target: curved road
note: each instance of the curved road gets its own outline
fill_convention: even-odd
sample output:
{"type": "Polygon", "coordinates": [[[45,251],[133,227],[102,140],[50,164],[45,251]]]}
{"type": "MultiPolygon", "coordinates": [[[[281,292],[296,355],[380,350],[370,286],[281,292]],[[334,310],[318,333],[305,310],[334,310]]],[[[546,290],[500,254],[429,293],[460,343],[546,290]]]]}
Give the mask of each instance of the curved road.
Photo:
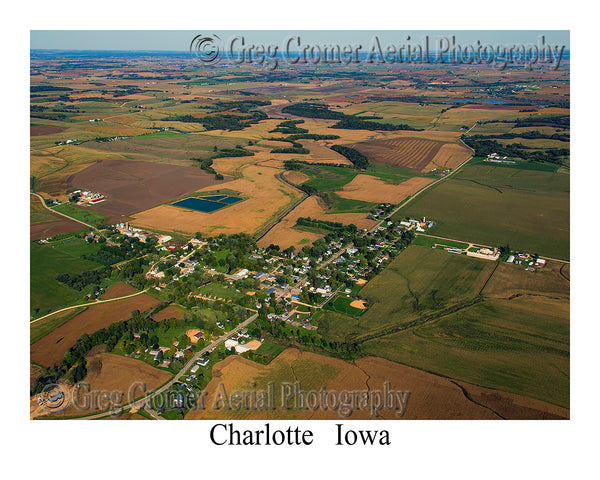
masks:
{"type": "Polygon", "coordinates": [[[99,233],[100,233],[98,229],[95,227],[82,221],[69,216],[60,212],[54,210],[48,207],[45,203],[44,199],[40,195],[36,193],[30,192],[30,194],[36,196],[41,202],[44,207],[45,208],[54,214],[62,216],[70,220],[74,221],[94,230],[99,233]]]}
{"type": "Polygon", "coordinates": [[[30,324],[32,324],[51,316],[61,312],[77,308],[94,306],[95,305],[117,301],[137,296],[147,292],[149,289],[148,287],[147,289],[127,295],[120,297],[102,300],[97,300],[91,303],[79,304],[67,307],[50,313],[46,315],[30,321],[30,324]]]}

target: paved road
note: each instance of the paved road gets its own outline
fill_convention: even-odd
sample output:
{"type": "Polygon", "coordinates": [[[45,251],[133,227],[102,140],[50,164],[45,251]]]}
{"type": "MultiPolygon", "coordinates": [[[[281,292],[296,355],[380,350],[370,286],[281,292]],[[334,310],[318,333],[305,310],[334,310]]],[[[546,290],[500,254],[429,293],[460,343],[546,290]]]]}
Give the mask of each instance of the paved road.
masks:
{"type": "MultiPolygon", "coordinates": [[[[258,312],[250,317],[232,330],[221,337],[195,354],[175,376],[168,382],[161,387],[142,398],[123,406],[124,411],[133,407],[138,408],[142,407],[146,404],[153,398],[165,392],[176,382],[183,376],[187,374],[187,372],[200,357],[250,324],[258,317],[258,312]]],[[[97,414],[85,417],[81,417],[81,419],[97,419],[112,415],[110,412],[102,412],[97,414]]],[[[144,408],[155,418],[165,420],[156,411],[144,408]]]]}
{"type": "Polygon", "coordinates": [[[41,202],[44,207],[45,208],[54,214],[62,216],[68,219],[76,222],[86,226],[87,227],[94,230],[100,234],[100,231],[95,227],[91,225],[77,219],[69,216],[65,214],[54,210],[54,209],[50,208],[46,205],[44,200],[40,195],[36,193],[30,192],[30,194],[35,196],[40,199],[41,202]]]}
{"type": "Polygon", "coordinates": [[[61,312],[77,308],[86,307],[90,307],[95,305],[117,301],[137,296],[147,292],[150,289],[146,289],[142,291],[120,297],[102,300],[97,300],[92,302],[70,306],[50,313],[46,315],[30,321],[30,324],[32,324],[51,316],[61,312]]]}

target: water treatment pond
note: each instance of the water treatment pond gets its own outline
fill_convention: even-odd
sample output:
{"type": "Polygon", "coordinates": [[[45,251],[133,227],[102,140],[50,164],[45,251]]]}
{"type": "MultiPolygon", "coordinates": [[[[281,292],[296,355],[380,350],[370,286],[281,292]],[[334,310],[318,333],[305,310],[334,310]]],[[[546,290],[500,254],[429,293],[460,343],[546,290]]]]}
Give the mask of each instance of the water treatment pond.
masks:
{"type": "Polygon", "coordinates": [[[184,208],[209,213],[218,210],[227,206],[238,202],[242,200],[242,198],[225,195],[214,195],[210,196],[207,196],[195,198],[191,197],[174,203],[173,205],[184,208]]]}

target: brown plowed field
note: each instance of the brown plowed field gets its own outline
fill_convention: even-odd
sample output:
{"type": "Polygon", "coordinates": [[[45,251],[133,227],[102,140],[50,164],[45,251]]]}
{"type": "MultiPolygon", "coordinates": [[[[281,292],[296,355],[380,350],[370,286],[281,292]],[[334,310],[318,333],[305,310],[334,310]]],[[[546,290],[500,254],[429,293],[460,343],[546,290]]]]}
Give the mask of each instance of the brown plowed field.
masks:
{"type": "Polygon", "coordinates": [[[415,138],[394,138],[396,139],[376,140],[366,143],[359,143],[348,145],[348,146],[357,150],[369,157],[370,161],[387,165],[398,168],[403,168],[418,171],[423,171],[430,163],[434,158],[444,143],[435,141],[415,138]]]}
{"type": "Polygon", "coordinates": [[[340,197],[368,202],[397,204],[433,181],[435,179],[420,177],[412,177],[396,185],[385,182],[376,177],[368,175],[359,174],[349,183],[345,185],[341,191],[335,193],[340,197]]]}
{"type": "MultiPolygon", "coordinates": [[[[171,378],[171,373],[153,367],[139,360],[118,355],[104,352],[104,346],[100,346],[93,349],[86,357],[88,374],[84,380],[90,387],[89,392],[96,391],[104,391],[117,392],[117,401],[128,404],[130,389],[134,383],[139,382],[145,385],[148,392],[161,386],[171,378]]],[[[60,417],[79,416],[102,411],[90,404],[90,408],[86,410],[87,388],[81,391],[79,397],[79,403],[83,406],[83,410],[77,407],[74,403],[76,396],[75,387],[71,391],[71,403],[65,410],[53,416],[60,417]]],[[[141,387],[131,392],[138,398],[143,391],[141,387]]],[[[128,416],[114,418],[130,419],[128,416]]],[[[44,412],[37,412],[42,416],[44,412]]],[[[138,415],[140,420],[144,418],[138,415]]]]}
{"type": "Polygon", "coordinates": [[[30,126],[30,136],[32,137],[52,134],[57,133],[64,131],[66,127],[57,126],[43,125],[37,125],[33,126],[30,126]]]}
{"type": "Polygon", "coordinates": [[[101,298],[103,300],[107,299],[111,299],[133,294],[137,292],[135,288],[123,283],[118,283],[111,286],[101,298]]]}
{"type": "Polygon", "coordinates": [[[60,216],[51,214],[51,215],[56,217],[56,221],[51,221],[33,224],[30,225],[30,241],[46,238],[65,233],[69,233],[84,229],[86,227],[78,222],[72,221],[60,216]]]}
{"type": "MultiPolygon", "coordinates": [[[[543,402],[516,395],[479,387],[461,382],[460,386],[449,379],[374,357],[361,358],[352,364],[341,360],[288,348],[266,367],[237,356],[231,356],[213,366],[213,378],[206,387],[205,410],[191,410],[185,419],[341,419],[338,409],[296,410],[291,402],[289,410],[282,409],[282,382],[299,382],[304,391],[319,390],[324,387],[328,392],[359,391],[382,391],[388,381],[392,390],[410,392],[405,413],[403,419],[486,419],[513,418],[569,418],[569,411],[543,402]],[[214,409],[219,385],[223,384],[228,395],[235,390],[248,391],[265,389],[268,382],[274,382],[275,410],[263,411],[214,409]]],[[[371,419],[370,411],[358,410],[349,415],[348,419],[371,419]]],[[[377,419],[397,419],[395,410],[381,410],[377,419]]]]}
{"type": "Polygon", "coordinates": [[[68,178],[68,188],[77,188],[100,192],[106,196],[107,200],[89,208],[108,215],[129,215],[176,199],[194,191],[213,185],[221,185],[231,180],[214,181],[214,177],[197,168],[176,166],[137,161],[123,160],[101,160],[68,178]]]}
{"type": "Polygon", "coordinates": [[[182,319],[185,312],[182,308],[174,306],[168,306],[153,316],[154,321],[159,321],[172,318],[178,319],[182,319]]]}
{"type": "Polygon", "coordinates": [[[129,319],[133,310],[145,311],[159,303],[157,300],[145,294],[122,300],[91,306],[33,344],[30,350],[31,360],[45,366],[60,364],[67,350],[84,334],[90,334],[111,324],[129,319]]]}

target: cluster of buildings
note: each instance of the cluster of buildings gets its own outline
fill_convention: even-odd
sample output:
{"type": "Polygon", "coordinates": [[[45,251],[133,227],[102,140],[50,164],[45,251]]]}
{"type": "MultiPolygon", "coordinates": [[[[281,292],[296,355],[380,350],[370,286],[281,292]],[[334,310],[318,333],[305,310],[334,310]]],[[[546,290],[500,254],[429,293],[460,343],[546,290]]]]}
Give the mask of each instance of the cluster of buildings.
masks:
{"type": "Polygon", "coordinates": [[[541,258],[537,258],[533,257],[529,254],[521,252],[518,252],[514,255],[510,255],[506,261],[508,263],[513,263],[517,265],[525,265],[525,270],[535,272],[539,268],[543,268],[546,264],[546,260],[541,258]]]}
{"type": "Polygon", "coordinates": [[[497,261],[500,256],[500,252],[498,248],[489,249],[491,248],[481,247],[477,251],[473,251],[467,250],[466,255],[472,257],[484,259],[493,261],[497,261]]]}
{"type": "Polygon", "coordinates": [[[501,156],[496,153],[490,153],[484,161],[489,162],[505,164],[515,164],[516,162],[512,160],[508,160],[506,156],[501,156]]]}
{"type": "Polygon", "coordinates": [[[77,203],[78,205],[89,204],[95,204],[100,203],[106,200],[105,196],[101,193],[97,192],[86,191],[80,190],[76,190],[72,192],[72,195],[78,195],[78,199],[77,203]]]}
{"type": "Polygon", "coordinates": [[[409,231],[413,229],[417,232],[421,233],[426,231],[426,229],[430,228],[436,224],[432,221],[427,221],[425,217],[420,221],[416,219],[411,219],[400,222],[400,225],[404,227],[409,231]]]}

